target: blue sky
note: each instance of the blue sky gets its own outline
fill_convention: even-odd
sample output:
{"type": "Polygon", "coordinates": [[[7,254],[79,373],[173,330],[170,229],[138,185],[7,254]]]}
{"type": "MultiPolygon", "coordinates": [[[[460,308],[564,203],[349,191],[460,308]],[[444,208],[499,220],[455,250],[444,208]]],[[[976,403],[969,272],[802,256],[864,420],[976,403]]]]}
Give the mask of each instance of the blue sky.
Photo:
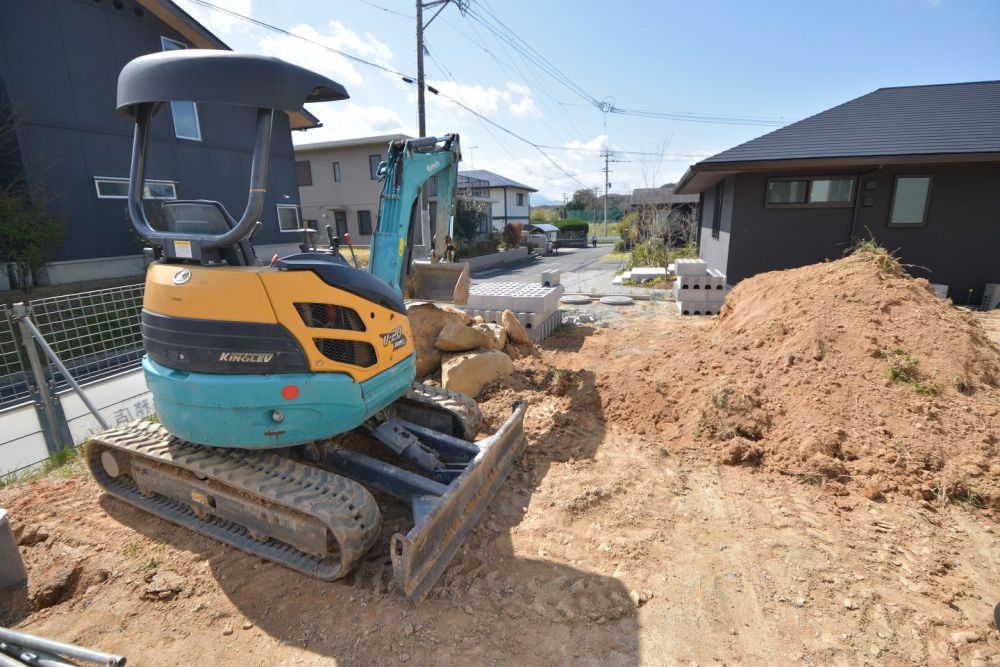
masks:
{"type": "MultiPolygon", "coordinates": [[[[999,79],[1000,75],[1000,0],[734,1],[622,1],[471,0],[465,16],[452,3],[426,29],[425,77],[442,95],[427,94],[428,134],[461,133],[464,157],[462,168],[488,169],[539,189],[536,199],[560,200],[583,187],[603,188],[603,148],[611,148],[611,191],[620,193],[677,180],[690,163],[881,87],[999,79]],[[691,114],[699,119],[724,117],[722,123],[601,112],[592,101],[606,101],[621,109],[691,114]],[[454,104],[457,100],[495,125],[454,104]]],[[[236,50],[274,55],[325,74],[347,86],[351,101],[311,106],[325,127],[294,135],[296,144],[399,132],[416,135],[416,89],[395,75],[188,0],[177,2],[236,50]]],[[[339,0],[280,2],[276,0],[209,0],[214,4],[399,73],[416,75],[414,0],[339,0]]],[[[436,9],[425,10],[426,21],[436,9]]]]}

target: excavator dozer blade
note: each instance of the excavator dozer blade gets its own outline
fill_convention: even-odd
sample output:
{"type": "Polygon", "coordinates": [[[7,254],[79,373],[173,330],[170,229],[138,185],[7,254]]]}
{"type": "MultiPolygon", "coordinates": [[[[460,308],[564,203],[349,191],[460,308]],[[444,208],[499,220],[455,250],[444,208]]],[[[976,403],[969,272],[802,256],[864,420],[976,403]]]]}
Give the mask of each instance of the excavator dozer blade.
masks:
{"type": "Polygon", "coordinates": [[[460,305],[467,304],[470,284],[469,267],[467,262],[457,263],[445,262],[413,261],[407,283],[409,299],[428,301],[435,301],[453,303],[460,305]]]}
{"type": "Polygon", "coordinates": [[[527,402],[516,401],[511,415],[494,435],[474,443],[433,431],[408,422],[400,422],[425,445],[440,452],[475,451],[464,466],[460,474],[447,484],[439,483],[399,469],[362,454],[341,448],[328,449],[325,454],[325,463],[340,473],[367,485],[409,501],[414,515],[414,526],[407,534],[395,533],[391,540],[391,557],[396,583],[404,594],[417,604],[424,599],[478,521],[506,478],[527,444],[523,432],[523,423],[527,407],[527,402]]]}

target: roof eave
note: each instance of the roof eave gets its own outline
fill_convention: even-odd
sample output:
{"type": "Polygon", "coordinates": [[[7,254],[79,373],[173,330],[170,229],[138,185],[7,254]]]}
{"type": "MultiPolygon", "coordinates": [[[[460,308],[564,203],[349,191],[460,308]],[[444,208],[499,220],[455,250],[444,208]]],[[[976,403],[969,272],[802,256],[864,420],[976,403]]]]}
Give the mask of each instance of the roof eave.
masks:
{"type": "Polygon", "coordinates": [[[894,165],[963,164],[1000,162],[1000,153],[994,152],[982,153],[952,153],[897,155],[817,157],[768,160],[722,162],[701,162],[689,167],[673,190],[678,194],[696,194],[702,192],[729,175],[742,172],[785,171],[795,169],[811,170],[820,169],[846,169],[880,167],[894,165]]]}
{"type": "Polygon", "coordinates": [[[231,48],[177,5],[170,0],[137,0],[138,4],[190,41],[192,45],[198,48],[232,50],[231,48]]]}

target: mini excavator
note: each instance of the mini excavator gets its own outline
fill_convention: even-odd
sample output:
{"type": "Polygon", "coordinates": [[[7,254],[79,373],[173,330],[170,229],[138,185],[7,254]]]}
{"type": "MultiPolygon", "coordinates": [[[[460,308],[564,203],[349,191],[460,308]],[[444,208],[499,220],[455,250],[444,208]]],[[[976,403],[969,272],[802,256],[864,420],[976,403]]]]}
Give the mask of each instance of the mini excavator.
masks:
{"type": "Polygon", "coordinates": [[[87,443],[87,467],[104,491],[143,510],[239,549],[323,580],[345,576],[379,536],[381,512],[369,488],[399,499],[412,509],[413,529],[392,535],[390,549],[395,579],[403,594],[417,602],[427,594],[502,484],[525,445],[522,426],[527,404],[518,401],[496,434],[476,441],[482,417],[472,398],[416,382],[414,348],[403,295],[408,269],[417,267],[409,281],[417,293],[434,291],[452,301],[468,291],[468,267],[437,262],[411,262],[413,210],[419,191],[431,176],[437,175],[439,202],[434,248],[440,252],[452,203],[460,150],[457,134],[392,142],[378,173],[384,185],[367,271],[351,265],[341,255],[331,233],[331,246],[260,263],[250,242],[264,207],[272,126],[276,114],[301,112],[305,103],[348,99],[342,85],[301,67],[270,57],[194,49],[143,55],[124,66],[118,81],[118,110],[135,122],[127,211],[135,229],[159,254],[148,270],[142,320],[145,376],[160,422],[135,422],[105,431],[87,443]],[[216,200],[165,201],[156,229],[148,221],[142,198],[152,118],[172,100],[255,107],[256,132],[247,205],[238,221],[216,200]],[[348,433],[364,435],[365,446],[353,449],[349,444],[348,433]]]}

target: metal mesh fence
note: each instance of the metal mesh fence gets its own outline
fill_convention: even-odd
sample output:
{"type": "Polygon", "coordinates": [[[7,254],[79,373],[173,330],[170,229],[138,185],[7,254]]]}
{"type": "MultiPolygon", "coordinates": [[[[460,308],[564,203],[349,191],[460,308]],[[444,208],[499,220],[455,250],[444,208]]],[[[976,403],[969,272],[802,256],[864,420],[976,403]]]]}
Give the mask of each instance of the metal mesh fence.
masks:
{"type": "Polygon", "coordinates": [[[9,307],[5,305],[0,305],[0,408],[10,407],[28,402],[32,397],[32,392],[29,380],[30,376],[30,371],[19,342],[20,338],[17,324],[9,307]]]}
{"type": "MultiPolygon", "coordinates": [[[[144,284],[132,285],[34,300],[29,303],[30,316],[44,338],[77,381],[82,384],[106,377],[137,367],[141,362],[143,351],[141,335],[141,314],[144,292],[144,284]]],[[[55,390],[60,391],[67,386],[64,379],[50,366],[49,371],[56,380],[55,390]]]]}

